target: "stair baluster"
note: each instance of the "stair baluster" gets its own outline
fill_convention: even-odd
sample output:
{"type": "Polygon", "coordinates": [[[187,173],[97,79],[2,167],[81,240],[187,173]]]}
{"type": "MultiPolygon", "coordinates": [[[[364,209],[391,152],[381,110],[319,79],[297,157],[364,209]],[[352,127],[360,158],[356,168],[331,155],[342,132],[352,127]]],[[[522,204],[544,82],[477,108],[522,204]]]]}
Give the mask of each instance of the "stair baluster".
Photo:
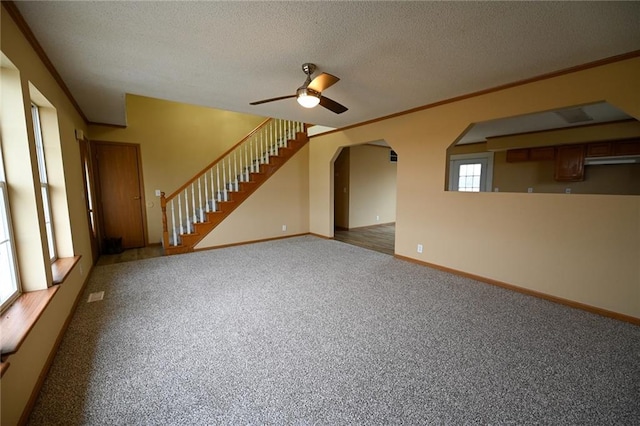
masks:
{"type": "Polygon", "coordinates": [[[204,211],[202,203],[202,194],[201,183],[201,179],[198,179],[198,195],[200,218],[199,222],[204,222],[204,211]]]}
{"type": "MultiPolygon", "coordinates": [[[[274,133],[275,133],[274,125],[271,125],[270,128],[270,136],[268,142],[268,147],[266,152],[270,155],[274,155],[273,152],[274,133]]],[[[268,155],[267,157],[267,163],[269,163],[268,159],[268,155]]]]}
{"type": "Polygon", "coordinates": [[[245,178],[245,182],[248,182],[249,180],[249,172],[248,153],[248,145],[246,145],[244,146],[245,158],[245,171],[246,175],[245,178]]]}
{"type": "Polygon", "coordinates": [[[213,168],[210,172],[211,186],[211,199],[209,200],[211,204],[211,211],[216,213],[217,209],[217,198],[215,192],[214,179],[214,175],[213,168]]]}
{"type": "Polygon", "coordinates": [[[181,194],[178,194],[178,207],[179,219],[179,223],[180,233],[181,235],[185,233],[184,231],[183,224],[182,213],[181,198],[181,194]]]}
{"type": "Polygon", "coordinates": [[[221,195],[220,180],[219,165],[216,165],[216,170],[217,184],[216,197],[218,202],[221,202],[221,195]]]}
{"type": "Polygon", "coordinates": [[[191,187],[192,211],[193,214],[192,219],[192,227],[198,220],[197,215],[195,195],[195,184],[193,183],[190,185],[191,187]]]}
{"type": "Polygon", "coordinates": [[[266,146],[268,142],[268,133],[266,133],[263,138],[261,138],[260,156],[261,164],[266,164],[267,159],[266,161],[265,155],[266,151],[266,146]]]}
{"type": "Polygon", "coordinates": [[[178,245],[177,232],[175,222],[174,200],[171,200],[170,203],[172,223],[173,243],[173,245],[178,245]]]}
{"type": "Polygon", "coordinates": [[[208,189],[208,184],[207,173],[205,172],[203,176],[204,184],[205,204],[205,211],[207,214],[210,210],[210,207],[208,189]]]}
{"type": "Polygon", "coordinates": [[[238,191],[239,190],[238,183],[237,164],[237,156],[235,151],[234,150],[233,157],[233,183],[234,191],[238,191]]]}
{"type": "Polygon", "coordinates": [[[227,158],[228,165],[229,181],[229,192],[231,192],[235,191],[234,186],[233,170],[232,165],[231,156],[230,154],[227,158]]]}
{"type": "Polygon", "coordinates": [[[189,203],[188,190],[188,186],[184,191],[184,198],[185,202],[184,204],[185,208],[185,212],[186,226],[187,233],[191,233],[192,231],[190,225],[190,220],[189,203]]]}

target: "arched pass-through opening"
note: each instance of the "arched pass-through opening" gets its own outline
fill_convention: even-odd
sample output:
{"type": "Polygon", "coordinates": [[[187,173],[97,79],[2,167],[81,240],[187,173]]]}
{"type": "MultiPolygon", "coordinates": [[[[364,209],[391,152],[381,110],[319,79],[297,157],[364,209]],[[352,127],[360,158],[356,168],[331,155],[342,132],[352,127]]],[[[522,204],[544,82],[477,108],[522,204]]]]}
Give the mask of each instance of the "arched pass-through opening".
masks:
{"type": "Polygon", "coordinates": [[[333,209],[334,239],[340,241],[392,255],[395,253],[395,235],[397,186],[396,182],[398,155],[384,140],[380,140],[341,148],[333,158],[333,209]]]}

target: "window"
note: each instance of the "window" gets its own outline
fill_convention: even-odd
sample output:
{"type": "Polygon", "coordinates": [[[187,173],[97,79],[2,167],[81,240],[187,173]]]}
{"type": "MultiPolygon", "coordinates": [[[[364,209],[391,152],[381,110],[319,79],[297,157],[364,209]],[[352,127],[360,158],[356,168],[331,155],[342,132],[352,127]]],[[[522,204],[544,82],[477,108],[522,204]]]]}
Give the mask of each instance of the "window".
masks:
{"type": "Polygon", "coordinates": [[[20,292],[20,288],[17,271],[14,242],[12,231],[11,221],[6,182],[1,152],[0,153],[0,310],[2,310],[17,298],[20,292]]]}
{"type": "Polygon", "coordinates": [[[57,258],[55,243],[55,238],[52,224],[51,201],[48,181],[47,176],[45,154],[42,139],[42,130],[40,122],[40,117],[38,105],[32,104],[31,108],[34,126],[34,130],[36,146],[36,151],[43,204],[46,230],[50,259],[53,263],[57,258]]]}
{"type": "Polygon", "coordinates": [[[462,164],[459,166],[458,181],[458,191],[465,192],[480,192],[480,182],[483,165],[480,161],[480,163],[476,163],[462,164]]]}
{"type": "Polygon", "coordinates": [[[493,161],[493,153],[482,153],[480,154],[472,154],[452,155],[450,159],[449,191],[472,192],[482,192],[491,190],[493,161]]]}

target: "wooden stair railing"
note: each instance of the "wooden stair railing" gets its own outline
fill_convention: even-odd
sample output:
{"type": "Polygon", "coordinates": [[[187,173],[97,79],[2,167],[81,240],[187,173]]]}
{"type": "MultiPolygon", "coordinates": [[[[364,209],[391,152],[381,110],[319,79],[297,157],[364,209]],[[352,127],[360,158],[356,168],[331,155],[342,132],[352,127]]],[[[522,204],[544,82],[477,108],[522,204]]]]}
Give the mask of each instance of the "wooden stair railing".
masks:
{"type": "Polygon", "coordinates": [[[161,192],[161,202],[164,252],[166,255],[191,252],[197,243],[209,233],[227,217],[289,159],[309,141],[304,123],[274,119],[267,119],[240,141],[171,194],[165,197],[165,193],[161,192]]]}

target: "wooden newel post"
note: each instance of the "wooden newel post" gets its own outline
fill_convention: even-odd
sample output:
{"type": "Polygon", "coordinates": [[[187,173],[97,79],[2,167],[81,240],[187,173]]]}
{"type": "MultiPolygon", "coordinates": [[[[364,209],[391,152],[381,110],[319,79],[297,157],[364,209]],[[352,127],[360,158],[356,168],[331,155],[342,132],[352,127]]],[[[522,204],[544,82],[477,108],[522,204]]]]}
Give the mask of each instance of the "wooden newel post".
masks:
{"type": "Polygon", "coordinates": [[[162,221],[163,235],[162,233],[163,245],[165,249],[169,247],[169,236],[167,224],[166,207],[167,202],[165,196],[165,192],[161,192],[161,196],[160,199],[161,203],[162,221]]]}

